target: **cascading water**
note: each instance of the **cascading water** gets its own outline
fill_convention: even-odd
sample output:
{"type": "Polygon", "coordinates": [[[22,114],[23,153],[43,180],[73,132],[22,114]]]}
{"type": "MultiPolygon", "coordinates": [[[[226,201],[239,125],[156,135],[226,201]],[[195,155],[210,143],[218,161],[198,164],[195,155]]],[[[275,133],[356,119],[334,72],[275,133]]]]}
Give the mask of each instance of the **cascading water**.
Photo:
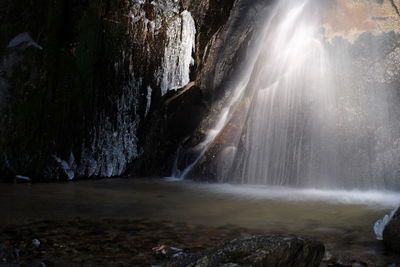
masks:
{"type": "MultiPolygon", "coordinates": [[[[234,92],[231,100],[218,120],[218,125],[199,146],[199,156],[184,172],[183,178],[205,154],[207,150],[239,112],[245,119],[234,143],[222,149],[215,161],[224,162],[222,170],[217,177],[222,182],[231,182],[280,186],[351,189],[397,189],[399,184],[397,180],[396,170],[400,168],[399,153],[397,142],[400,130],[393,126],[397,121],[392,120],[388,103],[393,85],[363,82],[369,74],[362,67],[358,67],[350,50],[351,45],[346,41],[338,46],[324,36],[323,26],[327,11],[334,5],[331,1],[301,0],[286,0],[277,2],[276,7],[259,41],[259,49],[253,53],[255,61],[249,67],[234,92]]],[[[369,52],[375,53],[377,58],[384,57],[384,52],[376,49],[369,52]]],[[[371,47],[380,46],[372,39],[365,42],[371,47]]]]}
{"type": "Polygon", "coordinates": [[[261,64],[252,86],[248,89],[252,90],[252,104],[248,114],[248,119],[245,131],[246,140],[244,146],[246,155],[240,182],[296,186],[303,185],[314,186],[322,182],[320,177],[326,177],[330,174],[335,175],[336,147],[336,136],[333,128],[335,117],[334,108],[335,104],[334,91],[332,86],[329,62],[321,42],[318,38],[320,21],[319,14],[315,8],[310,11],[308,7],[309,1],[283,1],[280,8],[281,14],[278,14],[274,22],[274,27],[265,40],[266,46],[260,57],[261,64]]]}

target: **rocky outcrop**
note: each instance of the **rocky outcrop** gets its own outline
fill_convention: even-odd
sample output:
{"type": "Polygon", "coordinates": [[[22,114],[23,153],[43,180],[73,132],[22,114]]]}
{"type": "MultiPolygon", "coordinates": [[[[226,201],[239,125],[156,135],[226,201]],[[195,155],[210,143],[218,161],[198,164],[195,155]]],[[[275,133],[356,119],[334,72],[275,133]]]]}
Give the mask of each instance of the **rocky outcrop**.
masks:
{"type": "Polygon", "coordinates": [[[383,241],[386,247],[391,250],[397,253],[400,253],[400,209],[396,211],[396,212],[390,220],[385,227],[383,231],[383,241]]]}
{"type": "MultiPolygon", "coordinates": [[[[338,115],[335,124],[338,139],[342,141],[334,148],[342,155],[339,160],[340,170],[335,170],[335,176],[348,178],[342,183],[349,188],[369,188],[372,182],[378,187],[398,189],[397,177],[400,166],[399,153],[400,122],[398,111],[400,76],[399,61],[400,57],[400,17],[389,0],[379,1],[344,1],[339,0],[330,2],[323,19],[323,37],[321,41],[326,58],[332,68],[332,84],[335,88],[335,105],[338,115]],[[386,117],[382,107],[388,107],[390,115],[386,117]],[[374,114],[361,118],[360,114],[374,114]]],[[[209,146],[190,174],[190,178],[224,182],[241,182],[249,175],[242,175],[246,152],[245,144],[249,142],[249,133],[246,133],[247,112],[252,109],[251,97],[244,97],[230,112],[232,117],[209,146]]],[[[214,126],[203,122],[201,134],[208,134],[214,126]]],[[[302,153],[307,154],[310,144],[308,139],[302,153]]],[[[221,109],[214,106],[211,114],[219,114],[221,109]]],[[[187,158],[194,158],[190,155],[196,152],[196,145],[192,145],[192,151],[187,158]]],[[[217,85],[218,75],[208,75],[214,81],[217,85]]],[[[229,97],[229,89],[223,87],[222,91],[229,97]]],[[[303,105],[306,114],[309,102],[303,105]]],[[[297,164],[299,166],[308,166],[306,162],[297,164]]],[[[284,169],[289,172],[289,168],[285,165],[284,169]]],[[[184,158],[181,168],[185,167],[184,158]]],[[[251,81],[246,88],[251,88],[251,81]]],[[[220,58],[230,58],[226,55],[220,58]]],[[[286,161],[291,166],[297,166],[286,161]]],[[[245,16],[241,15],[242,22],[245,16]]]]}
{"type": "Polygon", "coordinates": [[[341,37],[353,43],[365,32],[370,32],[376,34],[388,33],[391,32],[400,33],[400,29],[399,20],[400,16],[397,4],[392,0],[357,1],[336,0],[331,3],[332,7],[333,7],[326,17],[324,22],[325,35],[328,40],[332,40],[336,37],[341,37]]]}
{"type": "MultiPolygon", "coordinates": [[[[188,152],[176,162],[183,168],[192,154],[191,148],[197,145],[215,122],[215,117],[232,97],[236,79],[249,62],[249,53],[263,27],[273,0],[192,0],[121,0],[116,2],[108,0],[69,1],[65,0],[44,0],[22,4],[17,1],[7,0],[0,4],[0,126],[0,171],[3,177],[27,176],[35,179],[72,179],[84,177],[111,177],[127,173],[139,175],[168,175],[179,147],[188,152]]],[[[397,36],[396,10],[389,0],[373,2],[373,12],[367,14],[362,3],[337,0],[340,15],[356,11],[357,35],[345,24],[336,27],[328,15],[325,22],[326,37],[331,41],[338,36],[352,40],[361,36],[366,29],[373,33],[382,28],[387,36],[397,36]],[[373,21],[378,25],[371,29],[373,21]]],[[[398,51],[396,49],[388,53],[389,70],[383,73],[381,62],[375,62],[370,74],[394,82],[393,73],[397,71],[398,51]]]]}
{"type": "Polygon", "coordinates": [[[242,40],[233,45],[223,45],[234,35],[227,30],[232,27],[232,22],[228,22],[233,9],[239,10],[243,7],[230,0],[209,1],[205,0],[188,1],[158,0],[154,1],[134,0],[123,0],[116,2],[107,0],[71,1],[60,0],[54,1],[44,0],[36,3],[22,4],[15,1],[4,1],[0,6],[0,46],[3,50],[0,59],[0,152],[0,170],[4,177],[14,178],[17,174],[37,179],[72,179],[84,177],[108,177],[122,175],[132,161],[136,160],[129,171],[134,174],[168,174],[178,145],[195,131],[211,105],[214,88],[209,86],[210,73],[218,73],[220,81],[228,75],[235,50],[242,45],[242,40]],[[224,46],[231,47],[232,55],[223,68],[216,72],[217,61],[224,46]],[[187,85],[192,80],[197,84],[175,97],[175,91],[187,85]],[[178,121],[185,126],[180,128],[178,121]]]}
{"type": "Polygon", "coordinates": [[[255,236],[246,238],[236,239],[216,248],[205,251],[197,254],[179,258],[166,265],[170,267],[191,266],[201,267],[212,266],[300,266],[319,266],[324,255],[324,245],[318,241],[291,236],[255,236]]]}
{"type": "Polygon", "coordinates": [[[120,175],[125,169],[128,162],[139,155],[136,133],[146,105],[141,95],[148,89],[143,82],[140,66],[134,63],[139,49],[135,47],[135,35],[138,31],[139,24],[135,24],[133,16],[129,16],[132,5],[129,1],[120,1],[116,3],[108,1],[43,1],[27,4],[14,1],[4,1],[1,5],[1,47],[5,48],[2,53],[0,76],[3,96],[0,147],[0,165],[3,179],[6,173],[11,178],[17,175],[29,176],[34,179],[71,179],[82,176],[111,176],[120,175]],[[30,45],[14,45],[20,36],[31,37],[30,45]]]}
{"type": "Polygon", "coordinates": [[[215,120],[215,114],[220,113],[225,101],[230,98],[233,93],[233,85],[235,80],[248,59],[248,48],[254,45],[254,39],[260,31],[260,27],[266,19],[265,14],[273,1],[249,1],[245,0],[229,1],[217,1],[203,2],[191,1],[188,7],[197,23],[195,62],[191,72],[194,82],[181,89],[175,94],[170,92],[164,96],[164,104],[154,111],[147,123],[140,131],[143,154],[137,159],[129,170],[130,174],[143,175],[152,175],[156,174],[169,175],[178,153],[180,156],[177,162],[180,168],[186,167],[192,155],[191,149],[203,139],[203,133],[208,130],[215,120]]]}

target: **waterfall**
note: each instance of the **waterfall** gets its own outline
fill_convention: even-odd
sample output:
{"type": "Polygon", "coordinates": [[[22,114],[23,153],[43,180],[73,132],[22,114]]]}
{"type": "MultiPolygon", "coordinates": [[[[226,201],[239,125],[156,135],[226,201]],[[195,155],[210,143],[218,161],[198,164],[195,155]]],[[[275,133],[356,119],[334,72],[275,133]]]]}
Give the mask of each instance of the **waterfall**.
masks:
{"type": "Polygon", "coordinates": [[[240,182],[247,183],[258,183],[278,185],[290,185],[297,186],[302,183],[309,183],[314,186],[318,181],[307,181],[302,178],[316,177],[330,173],[324,166],[329,159],[331,167],[336,159],[334,143],[336,139],[335,132],[332,128],[335,115],[333,111],[334,102],[333,91],[327,58],[318,36],[318,14],[307,10],[308,1],[286,1],[279,9],[284,11],[279,15],[272,31],[265,40],[266,46],[260,57],[262,63],[253,83],[251,90],[252,105],[248,113],[248,121],[244,131],[247,138],[245,145],[246,155],[240,182]]]}
{"type": "MultiPolygon", "coordinates": [[[[259,40],[258,50],[253,53],[255,59],[247,69],[234,92],[232,99],[224,109],[218,120],[217,127],[210,131],[204,142],[200,146],[199,157],[183,172],[185,177],[218,138],[222,138],[224,130],[231,124],[237,123],[237,114],[245,118],[234,138],[222,147],[215,159],[219,167],[218,178],[220,182],[232,182],[248,184],[261,184],[277,186],[354,189],[398,189],[397,171],[400,167],[399,135],[394,133],[399,129],[393,126],[399,121],[391,119],[390,100],[393,84],[371,80],[371,67],[366,67],[367,62],[356,58],[350,48],[355,45],[343,40],[333,42],[325,37],[323,33],[324,20],[328,11],[332,12],[332,4],[327,1],[305,0],[285,0],[279,1],[259,40]]],[[[362,41],[370,47],[374,57],[384,62],[389,59],[371,37],[362,41]]]]}

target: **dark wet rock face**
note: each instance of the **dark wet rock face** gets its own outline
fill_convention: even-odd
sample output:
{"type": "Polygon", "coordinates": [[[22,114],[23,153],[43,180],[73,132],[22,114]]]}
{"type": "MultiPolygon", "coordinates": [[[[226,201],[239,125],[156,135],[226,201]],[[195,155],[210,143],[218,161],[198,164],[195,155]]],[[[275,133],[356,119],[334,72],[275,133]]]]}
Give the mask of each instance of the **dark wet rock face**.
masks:
{"type": "MultiPolygon", "coordinates": [[[[178,147],[198,130],[202,121],[206,126],[213,122],[206,115],[219,110],[212,105],[229,94],[230,82],[235,76],[235,69],[246,57],[246,49],[257,30],[255,20],[272,1],[220,0],[198,0],[190,1],[158,0],[154,1],[124,0],[117,3],[108,0],[88,1],[44,0],[36,3],[22,4],[17,1],[6,0],[0,6],[0,49],[1,53],[0,62],[0,169],[3,178],[28,177],[34,180],[61,179],[73,179],[85,177],[107,177],[123,175],[129,167],[129,173],[139,175],[168,175],[178,147]]],[[[201,138],[197,135],[188,144],[196,143],[201,138]]]]}
{"type": "Polygon", "coordinates": [[[221,106],[231,95],[233,91],[233,82],[246,62],[248,47],[254,43],[254,38],[259,31],[258,27],[265,18],[265,11],[273,1],[265,1],[261,0],[253,1],[242,0],[232,1],[221,0],[217,1],[197,1],[184,1],[182,6],[188,8],[196,22],[196,48],[193,55],[195,64],[191,67],[191,79],[195,82],[181,89],[177,93],[169,92],[164,95],[161,106],[154,108],[148,119],[139,131],[140,147],[143,153],[134,163],[129,170],[130,174],[141,175],[169,175],[177,155],[182,155],[178,161],[179,168],[185,167],[190,160],[190,149],[205,137],[201,134],[214,123],[215,115],[221,111],[221,106]],[[185,153],[189,149],[189,153],[185,153]]]}
{"type": "Polygon", "coordinates": [[[216,248],[190,256],[180,258],[166,266],[172,267],[185,266],[201,267],[212,266],[302,266],[318,266],[322,260],[325,251],[324,246],[321,242],[292,236],[255,236],[247,238],[236,239],[216,248]]]}
{"type": "Polygon", "coordinates": [[[400,209],[399,209],[392,218],[389,222],[384,229],[383,234],[383,241],[386,247],[393,251],[397,253],[400,253],[400,209]]]}
{"type": "MultiPolygon", "coordinates": [[[[131,174],[168,174],[178,145],[196,130],[201,119],[208,110],[214,89],[206,81],[217,66],[215,60],[221,56],[221,45],[227,40],[230,17],[235,1],[227,0],[211,1],[205,0],[185,1],[161,0],[153,1],[125,0],[116,2],[107,0],[94,1],[42,1],[28,4],[9,0],[0,3],[0,112],[0,169],[3,178],[7,177],[13,179],[16,175],[29,177],[34,180],[53,179],[74,179],[84,177],[108,177],[123,175],[132,161],[137,161],[130,169],[131,174]],[[176,91],[191,81],[198,84],[183,94],[179,92],[172,104],[167,104],[168,99],[175,96],[176,91]]],[[[220,79],[229,75],[229,67],[218,68],[220,79]]],[[[232,53],[241,45],[234,44],[231,49],[232,53]]]]}
{"type": "MultiPolygon", "coordinates": [[[[127,173],[134,175],[169,175],[178,150],[190,151],[177,162],[180,168],[185,167],[193,154],[190,150],[203,139],[205,134],[215,122],[215,116],[232,96],[235,79],[248,62],[250,50],[255,43],[274,0],[123,0],[119,1],[103,0],[72,1],[68,0],[43,0],[27,3],[11,0],[3,0],[0,6],[0,170],[3,178],[13,179],[17,176],[25,176],[37,180],[72,179],[90,177],[110,177],[123,175],[127,173]]],[[[222,158],[231,153],[224,148],[231,140],[226,139],[222,145],[218,143],[206,157],[213,158],[222,150],[222,158]]],[[[348,1],[339,1],[345,10],[359,9],[364,22],[364,5],[357,2],[349,6],[348,1]]],[[[390,16],[381,22],[386,34],[393,28],[397,21],[390,16]]],[[[328,34],[338,33],[351,39],[344,24],[344,28],[332,29],[328,34]]],[[[393,57],[390,73],[397,70],[398,57],[393,57]]],[[[384,4],[390,15],[391,5],[384,4]]],[[[393,78],[389,75],[386,80],[393,82],[393,78]]],[[[201,176],[209,176],[200,170],[201,176]]],[[[360,32],[366,31],[361,24],[360,32]]],[[[235,127],[243,122],[237,121],[235,127]]]]}
{"type": "Polygon", "coordinates": [[[130,160],[138,155],[136,132],[139,125],[141,111],[144,105],[140,103],[141,81],[133,68],[134,54],[132,37],[136,29],[132,25],[133,21],[129,16],[129,2],[123,1],[110,5],[109,1],[63,1],[43,1],[33,4],[27,4],[16,1],[6,1],[0,6],[2,15],[0,31],[2,54],[0,72],[1,96],[7,95],[2,101],[2,118],[0,122],[1,133],[0,150],[0,168],[11,177],[18,175],[28,176],[34,179],[71,179],[82,176],[112,176],[121,174],[130,160]],[[22,35],[29,36],[30,42],[26,37],[25,44],[16,42],[22,35]]]}

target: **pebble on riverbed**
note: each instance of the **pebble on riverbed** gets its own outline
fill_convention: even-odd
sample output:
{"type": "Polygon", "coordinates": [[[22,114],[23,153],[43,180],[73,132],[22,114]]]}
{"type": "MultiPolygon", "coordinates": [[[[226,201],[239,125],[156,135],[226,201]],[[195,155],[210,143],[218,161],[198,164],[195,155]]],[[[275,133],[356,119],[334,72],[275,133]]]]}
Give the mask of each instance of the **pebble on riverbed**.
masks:
{"type": "Polygon", "coordinates": [[[41,242],[37,239],[33,239],[32,241],[32,245],[37,248],[40,246],[41,242]]]}
{"type": "Polygon", "coordinates": [[[200,225],[195,225],[184,223],[175,223],[163,221],[129,220],[116,220],[106,219],[99,221],[77,219],[67,222],[42,221],[24,225],[3,227],[0,232],[0,264],[19,264],[42,263],[48,266],[67,266],[71,265],[98,266],[141,266],[162,265],[172,258],[183,255],[183,253],[195,253],[201,250],[218,245],[222,242],[244,235],[249,235],[244,229],[228,225],[220,228],[212,228],[200,225]],[[157,246],[160,251],[152,251],[157,246]],[[158,244],[168,244],[163,246],[158,244]]]}

